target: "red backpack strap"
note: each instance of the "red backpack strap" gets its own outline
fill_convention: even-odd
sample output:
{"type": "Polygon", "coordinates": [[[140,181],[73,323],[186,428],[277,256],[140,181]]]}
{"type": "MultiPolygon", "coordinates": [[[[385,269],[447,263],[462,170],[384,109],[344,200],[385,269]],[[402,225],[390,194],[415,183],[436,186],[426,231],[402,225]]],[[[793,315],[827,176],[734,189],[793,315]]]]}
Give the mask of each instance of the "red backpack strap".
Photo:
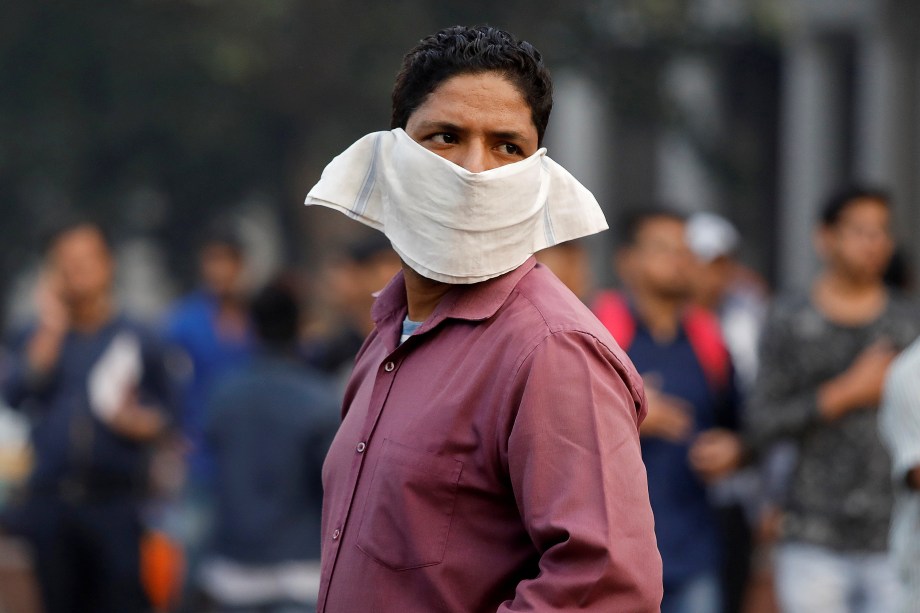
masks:
{"type": "Polygon", "coordinates": [[[713,314],[702,308],[694,306],[688,308],[684,314],[683,323],[690,343],[712,388],[719,391],[725,390],[729,386],[731,373],[729,353],[724,342],[718,320],[713,314]]]}
{"type": "Polygon", "coordinates": [[[623,296],[613,291],[605,291],[598,294],[594,302],[592,310],[596,316],[611,334],[623,350],[627,351],[634,338],[636,329],[636,322],[627,302],[623,296]]]}

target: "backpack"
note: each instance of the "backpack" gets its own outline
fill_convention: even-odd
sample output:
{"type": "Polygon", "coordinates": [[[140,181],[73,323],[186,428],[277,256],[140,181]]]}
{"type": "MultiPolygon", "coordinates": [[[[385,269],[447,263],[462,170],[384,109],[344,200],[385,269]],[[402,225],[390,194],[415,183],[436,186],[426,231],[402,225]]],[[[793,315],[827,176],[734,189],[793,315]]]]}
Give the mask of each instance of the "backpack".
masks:
{"type": "MultiPolygon", "coordinates": [[[[732,374],[730,357],[724,342],[717,318],[708,311],[698,306],[689,306],[684,311],[681,318],[681,323],[699,363],[712,390],[721,393],[726,391],[730,386],[732,374]]],[[[622,349],[628,353],[636,331],[636,318],[626,299],[620,294],[614,291],[604,291],[597,296],[593,304],[592,311],[611,334],[622,349]]]]}

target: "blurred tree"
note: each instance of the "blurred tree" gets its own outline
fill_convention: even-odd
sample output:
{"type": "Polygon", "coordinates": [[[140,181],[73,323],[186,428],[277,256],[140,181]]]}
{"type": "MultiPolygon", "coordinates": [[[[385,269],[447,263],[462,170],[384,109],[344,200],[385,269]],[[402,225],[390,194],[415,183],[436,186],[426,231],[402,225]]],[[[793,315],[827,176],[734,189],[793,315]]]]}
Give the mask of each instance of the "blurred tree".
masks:
{"type": "MultiPolygon", "coordinates": [[[[144,232],[166,243],[171,269],[187,282],[193,277],[193,248],[204,224],[255,193],[276,203],[288,239],[290,259],[314,255],[310,241],[296,240],[316,219],[306,218],[297,204],[329,158],[364,133],[389,126],[389,92],[402,55],[422,36],[452,23],[492,23],[537,43],[554,69],[574,62],[604,85],[618,113],[651,124],[661,116],[656,75],[668,53],[693,42],[699,27],[691,0],[584,0],[564,3],[551,0],[470,0],[463,2],[329,0],[87,0],[76,4],[45,0],[13,0],[0,6],[0,240],[5,247],[0,263],[0,288],[4,288],[29,259],[36,238],[55,216],[68,209],[95,213],[110,222],[116,235],[144,232]]],[[[761,0],[743,3],[755,8],[766,4],[761,0]]]]}

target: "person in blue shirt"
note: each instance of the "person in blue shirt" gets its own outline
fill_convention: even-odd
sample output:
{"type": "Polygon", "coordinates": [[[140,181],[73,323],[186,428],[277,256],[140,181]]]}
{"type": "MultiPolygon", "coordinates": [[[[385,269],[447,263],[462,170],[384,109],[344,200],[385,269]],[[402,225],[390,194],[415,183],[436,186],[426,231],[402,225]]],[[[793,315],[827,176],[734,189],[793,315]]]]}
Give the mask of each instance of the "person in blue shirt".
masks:
{"type": "Polygon", "coordinates": [[[664,570],[664,594],[661,613],[720,613],[723,599],[720,581],[721,549],[719,520],[707,497],[707,484],[731,472],[741,459],[742,446],[736,434],[735,397],[730,358],[720,336],[718,321],[710,313],[689,305],[694,259],[685,240],[685,220],[678,214],[664,210],[646,210],[631,217],[625,225],[624,241],[617,255],[617,270],[626,290],[624,296],[610,291],[599,294],[593,306],[596,314],[626,351],[643,378],[649,403],[649,413],[640,430],[642,454],[647,469],[650,499],[655,518],[655,529],[664,570]]]}
{"type": "Polygon", "coordinates": [[[322,501],[321,471],[325,454],[339,424],[339,401],[328,379],[304,365],[298,355],[299,307],[295,294],[289,284],[276,280],[258,293],[252,301],[251,315],[258,347],[252,362],[222,379],[209,399],[205,431],[216,462],[216,517],[213,545],[201,569],[202,585],[223,610],[238,607],[268,612],[314,611],[319,583],[320,529],[322,501]]]}
{"type": "Polygon", "coordinates": [[[201,287],[176,303],[166,315],[163,336],[170,350],[170,370],[179,390],[181,409],[181,430],[188,450],[186,480],[178,507],[178,533],[185,547],[187,579],[183,599],[189,603],[196,598],[195,576],[201,555],[212,530],[214,465],[204,435],[205,410],[212,387],[221,376],[246,363],[251,354],[252,344],[245,285],[246,261],[242,242],[232,228],[217,222],[208,231],[199,249],[198,262],[201,287]]]}
{"type": "Polygon", "coordinates": [[[251,353],[251,337],[244,280],[246,265],[242,242],[233,232],[220,226],[211,230],[201,246],[198,259],[201,287],[176,303],[167,314],[164,335],[171,348],[179,354],[175,356],[182,394],[182,426],[191,448],[189,463],[190,479],[195,480],[209,480],[212,471],[203,435],[204,411],[211,386],[218,377],[244,363],[251,353]]]}
{"type": "Polygon", "coordinates": [[[12,361],[2,383],[6,402],[27,413],[33,422],[32,439],[35,461],[22,501],[5,510],[2,526],[26,538],[31,546],[45,611],[56,613],[74,612],[127,613],[150,610],[141,582],[140,563],[141,522],[138,510],[147,490],[147,461],[154,442],[166,433],[175,418],[163,353],[154,338],[138,325],[117,312],[112,291],[114,260],[108,240],[99,225],[77,221],[61,225],[48,242],[46,271],[38,292],[37,321],[16,337],[11,346],[12,361]]]}

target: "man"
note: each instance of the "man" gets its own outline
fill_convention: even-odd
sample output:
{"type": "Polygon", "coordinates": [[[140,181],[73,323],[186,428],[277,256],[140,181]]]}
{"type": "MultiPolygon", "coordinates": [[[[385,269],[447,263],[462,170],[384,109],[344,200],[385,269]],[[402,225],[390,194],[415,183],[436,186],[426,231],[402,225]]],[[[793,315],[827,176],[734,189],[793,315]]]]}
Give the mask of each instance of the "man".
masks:
{"type": "Polygon", "coordinates": [[[643,377],[649,400],[649,413],[641,428],[642,456],[648,471],[651,504],[656,518],[655,528],[664,570],[663,612],[715,613],[722,610],[720,520],[707,497],[707,484],[727,475],[740,462],[741,443],[732,431],[736,428],[735,399],[730,358],[720,335],[718,320],[708,312],[689,304],[692,287],[693,256],[685,239],[685,221],[679,214],[663,209],[649,209],[634,213],[623,225],[623,239],[615,261],[627,294],[601,293],[595,303],[595,312],[626,351],[643,377]]]}
{"type": "Polygon", "coordinates": [[[197,254],[201,288],[180,300],[167,314],[164,329],[164,337],[171,350],[170,360],[171,370],[181,392],[181,424],[187,450],[187,469],[185,482],[178,505],[179,521],[178,531],[184,547],[186,577],[182,597],[184,610],[194,610],[201,595],[196,584],[200,557],[213,527],[213,488],[215,467],[204,436],[205,409],[211,389],[220,377],[245,363],[251,354],[250,324],[248,320],[245,282],[246,262],[243,244],[232,228],[223,223],[217,223],[208,229],[197,254]]]}
{"type": "Polygon", "coordinates": [[[182,382],[182,426],[191,448],[189,463],[189,479],[194,484],[203,484],[209,482],[214,472],[203,439],[204,412],[210,388],[221,375],[243,364],[250,355],[251,345],[244,280],[246,265],[242,242],[232,230],[220,224],[210,228],[199,249],[198,264],[202,287],[179,301],[166,316],[165,337],[171,347],[179,353],[177,372],[182,382]]]}
{"type": "Polygon", "coordinates": [[[903,589],[898,613],[910,613],[920,607],[920,532],[916,529],[920,522],[920,338],[892,363],[885,385],[880,422],[882,438],[892,456],[892,473],[895,495],[895,502],[889,540],[895,567],[903,589]]]}
{"type": "Polygon", "coordinates": [[[880,191],[856,187],[834,194],[823,209],[815,241],[824,266],[806,295],[785,297],[774,305],[763,334],[760,370],[746,414],[749,441],[761,452],[776,440],[791,438],[798,444],[799,458],[790,486],[776,561],[777,594],[785,612],[891,612],[898,592],[886,551],[892,497],[889,459],[878,437],[877,412],[884,377],[897,351],[907,345],[919,333],[915,314],[907,303],[885,287],[882,278],[893,249],[888,196],[880,191]]]}
{"type": "Polygon", "coordinates": [[[737,258],[737,251],[741,238],[737,230],[727,219],[713,213],[701,212],[692,215],[687,222],[687,241],[699,264],[696,272],[693,293],[695,302],[718,316],[725,343],[731,355],[739,385],[745,392],[751,388],[757,372],[759,339],[767,309],[768,299],[766,283],[752,270],[743,265],[737,258]]]}
{"type": "MultiPolygon", "coordinates": [[[[733,224],[720,215],[708,212],[696,212],[687,218],[686,231],[687,242],[697,261],[693,285],[693,301],[716,316],[735,372],[735,381],[743,397],[750,393],[758,367],[759,338],[768,306],[767,284],[758,273],[744,265],[737,257],[742,238],[733,224]]],[[[772,569],[759,565],[751,569],[749,562],[767,558],[769,528],[772,524],[781,483],[788,478],[789,469],[794,461],[794,450],[789,444],[776,446],[763,468],[752,465],[744,467],[711,489],[710,498],[719,510],[723,528],[726,605],[726,611],[740,610],[744,601],[748,607],[759,598],[773,598],[772,569]],[[754,544],[751,536],[760,536],[762,542],[754,544]],[[754,547],[763,548],[761,552],[753,552],[754,547]]]]}
{"type": "Polygon", "coordinates": [[[8,528],[25,536],[32,547],[45,610],[55,613],[92,611],[118,613],[148,611],[149,605],[142,589],[139,558],[141,531],[138,507],[146,488],[146,458],[152,441],[163,433],[172,418],[166,373],[161,353],[148,334],[116,312],[112,291],[114,264],[109,244],[99,226],[80,222],[62,226],[51,238],[47,252],[47,270],[39,292],[38,321],[14,344],[15,364],[4,385],[5,400],[36,418],[33,434],[35,465],[27,485],[27,499],[6,517],[8,528]]]}
{"type": "Polygon", "coordinates": [[[354,360],[366,337],[375,327],[370,315],[375,292],[382,288],[400,268],[401,263],[385,236],[376,231],[349,244],[342,255],[331,262],[322,275],[322,285],[320,289],[330,307],[338,317],[330,334],[309,340],[305,348],[305,357],[308,364],[333,378],[341,392],[350,375],[354,360]]]}
{"type": "Polygon", "coordinates": [[[594,197],[539,149],[551,107],[551,80],[536,49],[493,27],[457,27],[430,35],[406,56],[393,93],[393,130],[364,137],[329,165],[306,202],[334,207],[384,231],[405,265],[379,296],[372,310],[376,326],[359,354],[343,403],[344,419],[326,460],[320,611],[658,611],[662,580],[637,435],[646,408],[640,380],[626,357],[592,315],[532,254],[539,249],[606,228],[594,197]]]}
{"type": "Polygon", "coordinates": [[[212,555],[202,565],[203,586],[223,610],[255,610],[273,612],[314,611],[319,582],[320,526],[322,492],[321,469],[328,446],[336,430],[338,402],[330,386],[320,376],[303,366],[298,358],[299,308],[295,294],[283,281],[276,281],[259,292],[253,299],[250,311],[258,348],[252,363],[220,381],[209,401],[205,429],[216,464],[216,518],[212,555]]]}

